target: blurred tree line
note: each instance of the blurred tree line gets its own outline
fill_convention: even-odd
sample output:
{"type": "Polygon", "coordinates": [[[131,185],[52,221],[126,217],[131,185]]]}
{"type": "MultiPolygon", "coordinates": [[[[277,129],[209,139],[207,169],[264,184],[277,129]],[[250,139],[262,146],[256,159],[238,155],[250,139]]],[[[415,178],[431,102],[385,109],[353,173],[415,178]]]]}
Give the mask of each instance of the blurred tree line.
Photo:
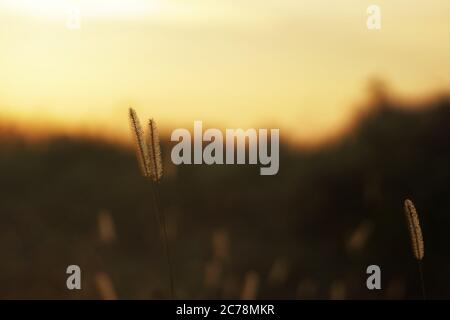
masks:
{"type": "MultiPolygon", "coordinates": [[[[259,166],[175,166],[169,163],[170,145],[164,145],[165,173],[161,188],[162,201],[167,217],[169,237],[174,262],[177,296],[181,298],[309,298],[386,299],[420,298],[418,273],[412,256],[403,213],[403,200],[410,197],[415,203],[421,219],[425,243],[424,273],[428,295],[432,298],[450,298],[450,253],[448,249],[450,158],[450,99],[443,96],[413,109],[379,95],[372,107],[346,135],[319,148],[308,150],[286,144],[281,146],[280,170],[277,176],[259,176],[259,166]],[[366,290],[366,267],[371,264],[380,265],[382,272],[382,291],[366,290]]],[[[72,137],[58,137],[30,143],[17,134],[4,130],[0,132],[0,298],[105,298],[105,274],[115,292],[111,295],[124,299],[165,298],[168,292],[167,272],[147,181],[140,176],[133,150],[109,143],[72,137]],[[82,269],[82,291],[66,290],[66,266],[77,263],[82,269]]]]}

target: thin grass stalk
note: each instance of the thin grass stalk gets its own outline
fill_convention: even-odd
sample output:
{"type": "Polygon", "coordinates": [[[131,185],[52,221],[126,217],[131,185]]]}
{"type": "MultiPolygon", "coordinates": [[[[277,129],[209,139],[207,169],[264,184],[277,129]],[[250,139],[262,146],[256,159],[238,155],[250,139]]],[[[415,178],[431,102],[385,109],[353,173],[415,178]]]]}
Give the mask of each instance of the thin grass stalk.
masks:
{"type": "Polygon", "coordinates": [[[422,261],[419,260],[417,261],[418,265],[419,272],[421,285],[422,295],[423,300],[426,300],[426,294],[424,278],[423,273],[422,261]]]}
{"type": "Polygon", "coordinates": [[[167,232],[166,221],[164,212],[161,208],[159,190],[159,182],[154,182],[151,187],[153,202],[159,227],[163,245],[163,249],[165,253],[167,263],[169,270],[168,269],[170,288],[170,294],[172,299],[175,299],[174,278],[173,273],[173,269],[167,232]]]}

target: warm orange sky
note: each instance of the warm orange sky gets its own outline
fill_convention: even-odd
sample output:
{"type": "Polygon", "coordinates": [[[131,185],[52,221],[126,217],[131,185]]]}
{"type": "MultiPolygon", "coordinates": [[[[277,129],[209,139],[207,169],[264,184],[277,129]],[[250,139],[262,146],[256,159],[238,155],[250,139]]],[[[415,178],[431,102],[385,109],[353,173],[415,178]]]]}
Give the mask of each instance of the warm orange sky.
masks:
{"type": "Polygon", "coordinates": [[[370,32],[366,27],[366,8],[374,1],[356,0],[327,1],[273,0],[80,0],[0,0],[0,117],[42,125],[58,123],[61,128],[93,128],[128,135],[127,107],[132,106],[143,116],[154,116],[162,127],[170,130],[180,126],[192,126],[193,120],[203,120],[206,126],[247,127],[281,127],[298,140],[313,141],[326,137],[346,125],[365,99],[368,79],[374,76],[385,78],[393,90],[403,97],[414,99],[437,91],[450,89],[450,2],[446,0],[376,1],[382,11],[382,30],[370,32]],[[67,6],[78,2],[81,12],[81,30],[66,29],[67,6]]]}

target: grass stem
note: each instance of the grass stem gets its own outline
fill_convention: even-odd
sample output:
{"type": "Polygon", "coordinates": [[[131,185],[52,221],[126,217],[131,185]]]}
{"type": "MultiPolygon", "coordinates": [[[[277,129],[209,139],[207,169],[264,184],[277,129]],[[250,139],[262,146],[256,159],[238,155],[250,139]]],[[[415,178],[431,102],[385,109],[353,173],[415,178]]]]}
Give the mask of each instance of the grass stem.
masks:
{"type": "Polygon", "coordinates": [[[175,299],[174,279],[173,272],[173,268],[171,259],[170,250],[168,239],[166,221],[165,216],[160,204],[160,199],[159,192],[158,183],[152,183],[152,194],[157,220],[159,227],[162,240],[163,248],[167,260],[170,288],[170,293],[171,299],[175,299]]]}

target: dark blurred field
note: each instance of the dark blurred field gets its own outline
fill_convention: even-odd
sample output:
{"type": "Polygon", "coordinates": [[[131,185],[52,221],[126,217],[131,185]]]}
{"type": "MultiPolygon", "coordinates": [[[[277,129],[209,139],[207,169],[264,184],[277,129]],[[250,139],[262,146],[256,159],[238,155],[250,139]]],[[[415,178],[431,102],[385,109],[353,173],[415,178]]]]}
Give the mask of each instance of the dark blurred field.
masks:
{"type": "MultiPolygon", "coordinates": [[[[417,266],[412,256],[403,213],[403,200],[407,197],[413,199],[421,217],[426,249],[424,263],[425,281],[429,298],[450,298],[450,239],[449,235],[450,217],[450,99],[441,98],[413,111],[380,102],[344,137],[319,149],[306,151],[285,144],[281,146],[280,170],[277,176],[259,176],[258,166],[174,166],[166,163],[166,172],[161,188],[162,202],[168,217],[170,244],[174,260],[177,297],[182,298],[305,298],[388,299],[420,298],[417,266]],[[366,290],[366,266],[377,263],[382,269],[382,291],[375,292],[366,290]]],[[[63,137],[32,143],[4,129],[0,141],[0,298],[101,298],[97,285],[99,271],[108,274],[120,299],[168,298],[167,272],[147,181],[140,177],[134,152],[111,143],[63,137]],[[66,290],[66,266],[77,263],[82,269],[82,291],[66,290]],[[110,216],[114,222],[114,230],[110,230],[110,216]],[[99,224],[106,236],[99,236],[99,224]]],[[[162,145],[167,161],[171,146],[162,145]]]]}

